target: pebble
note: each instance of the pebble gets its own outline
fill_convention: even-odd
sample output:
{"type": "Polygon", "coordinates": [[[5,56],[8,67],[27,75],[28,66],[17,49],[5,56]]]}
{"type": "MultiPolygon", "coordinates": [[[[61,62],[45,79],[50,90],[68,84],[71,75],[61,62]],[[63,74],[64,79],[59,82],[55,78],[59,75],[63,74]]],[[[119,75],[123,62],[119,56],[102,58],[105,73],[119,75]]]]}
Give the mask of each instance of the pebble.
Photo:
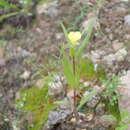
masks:
{"type": "Polygon", "coordinates": [[[114,40],[112,44],[113,49],[116,51],[117,51],[122,48],[123,48],[124,43],[117,41],[119,40],[114,40]]]}
{"type": "Polygon", "coordinates": [[[87,102],[87,107],[91,108],[95,108],[98,103],[99,103],[100,99],[100,97],[98,96],[93,96],[91,100],[87,102]]]}
{"type": "Polygon", "coordinates": [[[59,13],[59,10],[53,7],[54,8],[49,8],[47,14],[49,16],[52,18],[54,18],[58,17],[59,13]]]}
{"type": "Polygon", "coordinates": [[[88,87],[92,85],[92,82],[85,81],[84,83],[83,81],[83,85],[86,87],[88,87]]]}
{"type": "Polygon", "coordinates": [[[111,128],[109,127],[114,128],[112,127],[116,126],[116,122],[117,124],[116,119],[117,118],[112,118],[110,119],[106,117],[105,119],[105,116],[107,115],[104,115],[100,117],[99,121],[102,126],[106,128],[111,128]]]}
{"type": "Polygon", "coordinates": [[[113,63],[116,59],[115,55],[114,54],[110,54],[106,56],[104,56],[102,60],[108,64],[109,65],[113,65],[113,63]]]}
{"type": "MultiPolygon", "coordinates": [[[[88,28],[89,26],[93,21],[94,20],[92,14],[91,17],[87,20],[83,21],[82,25],[83,29],[84,32],[88,32],[89,31],[88,28]]],[[[99,30],[97,29],[100,28],[100,23],[97,21],[95,21],[94,28],[95,30],[99,30]]]]}
{"type": "Polygon", "coordinates": [[[95,110],[96,111],[96,115],[101,116],[105,113],[105,104],[101,103],[99,104],[98,104],[95,110]]]}
{"type": "Polygon", "coordinates": [[[64,34],[62,33],[56,33],[55,37],[56,37],[57,40],[61,40],[63,38],[64,34]]]}
{"type": "Polygon", "coordinates": [[[29,71],[24,71],[24,72],[20,77],[25,80],[27,80],[30,76],[31,72],[29,71]]]}
{"type": "Polygon", "coordinates": [[[92,5],[90,6],[94,5],[88,0],[80,0],[80,3],[84,5],[92,5]]]}
{"type": "MultiPolygon", "coordinates": [[[[53,126],[58,123],[62,121],[63,119],[64,121],[66,117],[72,113],[72,111],[70,107],[69,102],[68,104],[64,104],[57,108],[58,109],[49,113],[48,120],[46,124],[47,127],[49,127],[53,126]]],[[[69,101],[67,99],[63,99],[66,101],[66,100],[69,101]]]]}
{"type": "Polygon", "coordinates": [[[53,81],[51,83],[50,81],[48,85],[50,86],[49,89],[48,93],[50,96],[54,96],[54,97],[58,95],[62,94],[64,89],[63,90],[62,80],[61,82],[62,79],[60,78],[63,78],[58,75],[56,75],[53,77],[53,81]]]}
{"type": "Polygon", "coordinates": [[[32,53],[26,50],[19,47],[17,50],[18,51],[16,55],[18,56],[16,57],[23,57],[32,56],[32,53]]]}
{"type": "Polygon", "coordinates": [[[112,40],[113,40],[114,37],[112,33],[109,35],[109,39],[112,40]]]}
{"type": "Polygon", "coordinates": [[[88,113],[86,116],[86,121],[90,121],[93,120],[94,116],[94,113],[88,113]]]}
{"type": "Polygon", "coordinates": [[[130,15],[126,15],[124,18],[125,24],[129,25],[130,27],[130,15]]]}
{"type": "MultiPolygon", "coordinates": [[[[119,50],[114,54],[113,53],[103,57],[102,60],[108,64],[106,65],[108,65],[112,66],[114,61],[116,61],[120,62],[124,60],[127,55],[128,52],[127,51],[125,48],[123,48],[119,50]]],[[[121,45],[120,44],[120,46],[121,46],[121,45]]],[[[117,49],[117,48],[116,47],[116,49],[117,49]]]]}
{"type": "Polygon", "coordinates": [[[6,60],[4,58],[0,58],[0,67],[2,67],[6,65],[6,60]]]}
{"type": "Polygon", "coordinates": [[[36,82],[35,86],[39,88],[42,88],[44,85],[44,80],[42,79],[38,79],[36,82]]]}
{"type": "Polygon", "coordinates": [[[97,91],[94,96],[92,96],[90,100],[86,103],[86,106],[89,108],[95,108],[97,104],[98,104],[100,100],[100,96],[97,95],[97,93],[101,93],[100,92],[99,88],[100,89],[98,86],[94,86],[92,89],[91,91],[85,91],[87,92],[84,92],[83,96],[85,97],[91,93],[91,92],[92,91],[96,90],[97,91]]]}
{"type": "Polygon", "coordinates": [[[38,6],[37,9],[37,11],[38,15],[45,14],[51,17],[52,18],[54,18],[58,16],[59,14],[59,9],[57,8],[59,5],[58,1],[56,0],[55,1],[47,2],[43,4],[38,6]]]}
{"type": "Polygon", "coordinates": [[[98,51],[91,51],[90,58],[92,61],[92,62],[97,63],[99,60],[100,62],[100,53],[99,55],[98,51]]]}
{"type": "Polygon", "coordinates": [[[128,0],[122,0],[120,1],[126,2],[130,1],[128,0]]]}
{"type": "Polygon", "coordinates": [[[115,53],[116,60],[120,62],[121,61],[123,61],[127,54],[127,50],[124,48],[121,49],[115,53]]]}

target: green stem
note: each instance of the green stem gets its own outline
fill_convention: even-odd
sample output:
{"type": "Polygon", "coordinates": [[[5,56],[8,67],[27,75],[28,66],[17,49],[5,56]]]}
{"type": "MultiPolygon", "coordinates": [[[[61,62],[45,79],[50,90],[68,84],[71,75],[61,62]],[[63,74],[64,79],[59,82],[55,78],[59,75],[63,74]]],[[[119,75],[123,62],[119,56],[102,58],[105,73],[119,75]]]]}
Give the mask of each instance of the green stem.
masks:
{"type": "MultiPolygon", "coordinates": [[[[73,97],[74,95],[73,99],[74,107],[73,105],[74,109],[73,111],[75,115],[76,115],[76,104],[77,106],[76,101],[76,90],[74,85],[74,90],[73,97]]],[[[75,77],[76,69],[75,56],[72,57],[73,65],[73,73],[75,77]]]]}

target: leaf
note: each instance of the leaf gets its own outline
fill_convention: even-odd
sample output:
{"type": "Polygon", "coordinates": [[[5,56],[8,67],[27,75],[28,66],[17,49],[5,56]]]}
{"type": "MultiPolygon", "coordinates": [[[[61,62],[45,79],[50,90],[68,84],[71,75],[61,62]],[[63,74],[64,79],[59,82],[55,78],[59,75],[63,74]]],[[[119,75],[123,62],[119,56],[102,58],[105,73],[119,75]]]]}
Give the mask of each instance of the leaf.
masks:
{"type": "Polygon", "coordinates": [[[69,39],[68,38],[68,33],[64,25],[63,24],[62,22],[61,25],[61,26],[63,30],[65,37],[65,38],[67,41],[69,48],[71,45],[71,43],[69,39]]]}
{"type": "Polygon", "coordinates": [[[92,91],[87,95],[82,97],[78,106],[77,110],[80,110],[86,102],[90,101],[94,95],[96,95],[98,91],[96,89],[92,91]]]}
{"type": "Polygon", "coordinates": [[[73,87],[75,86],[75,77],[74,77],[72,64],[70,63],[69,59],[65,54],[63,51],[63,71],[67,81],[70,86],[73,87]]]}
{"type": "Polygon", "coordinates": [[[81,76],[87,78],[87,80],[92,80],[96,78],[97,76],[96,72],[94,70],[94,65],[90,60],[83,58],[81,59],[80,60],[80,64],[81,72],[81,76]]]}
{"type": "Polygon", "coordinates": [[[4,40],[0,40],[0,45],[4,45],[6,41],[4,40]]]}
{"type": "Polygon", "coordinates": [[[0,22],[7,18],[14,16],[15,16],[21,12],[18,11],[16,12],[9,13],[1,16],[0,17],[0,22]]]}
{"type": "Polygon", "coordinates": [[[67,104],[69,103],[66,101],[55,101],[54,104],[58,105],[67,104]]]}
{"type": "Polygon", "coordinates": [[[1,0],[0,2],[0,6],[4,6],[6,8],[16,8],[16,6],[12,4],[9,4],[8,2],[1,0]]]}
{"type": "Polygon", "coordinates": [[[44,86],[43,88],[39,88],[33,87],[29,89],[22,90],[21,93],[21,100],[23,101],[24,105],[21,109],[27,111],[34,111],[40,108],[42,105],[47,104],[47,101],[49,101],[48,90],[48,86],[44,86]]]}
{"type": "Polygon", "coordinates": [[[94,25],[96,21],[96,18],[95,17],[91,19],[90,20],[89,24],[90,23],[88,26],[88,30],[86,38],[84,39],[81,45],[78,50],[77,55],[77,57],[80,57],[84,50],[88,44],[92,34],[94,25]]]}
{"type": "Polygon", "coordinates": [[[106,120],[117,121],[116,117],[112,115],[103,115],[102,118],[106,120]]]}
{"type": "Polygon", "coordinates": [[[120,122],[117,128],[114,129],[116,130],[128,130],[128,124],[122,122],[120,122]]]}
{"type": "Polygon", "coordinates": [[[58,106],[54,104],[47,104],[45,108],[44,106],[43,110],[42,108],[41,111],[37,110],[35,114],[34,128],[33,126],[31,129],[32,130],[40,130],[43,126],[47,120],[50,110],[51,112],[53,110],[58,106]]]}

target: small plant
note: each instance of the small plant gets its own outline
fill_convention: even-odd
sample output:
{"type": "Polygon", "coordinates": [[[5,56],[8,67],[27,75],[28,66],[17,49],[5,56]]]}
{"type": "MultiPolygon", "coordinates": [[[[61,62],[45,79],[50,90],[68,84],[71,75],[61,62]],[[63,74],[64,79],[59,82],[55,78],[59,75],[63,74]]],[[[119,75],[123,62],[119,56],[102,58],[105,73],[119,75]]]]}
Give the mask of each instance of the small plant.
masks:
{"type": "MultiPolygon", "coordinates": [[[[88,27],[88,31],[87,35],[83,41],[84,42],[79,43],[82,34],[79,32],[73,32],[67,33],[67,32],[64,26],[62,25],[68,44],[63,46],[63,47],[61,50],[63,58],[62,62],[63,68],[63,72],[66,79],[65,79],[68,85],[68,91],[72,91],[73,93],[73,112],[76,118],[77,112],[77,97],[76,92],[78,91],[79,87],[79,83],[81,76],[82,65],[80,64],[84,61],[82,59],[81,61],[82,54],[84,50],[84,49],[87,45],[88,44],[91,37],[92,32],[95,21],[96,18],[94,17],[90,20],[90,24],[88,27]],[[69,54],[68,56],[65,52],[66,49],[69,49],[69,54]]],[[[20,97],[18,101],[17,99],[17,105],[20,109],[26,113],[31,113],[32,117],[33,115],[33,120],[32,122],[27,129],[32,130],[39,130],[43,127],[42,126],[46,121],[48,117],[49,112],[55,109],[58,105],[62,103],[63,105],[62,101],[58,103],[58,101],[55,102],[48,94],[49,83],[52,81],[53,83],[53,78],[51,77],[50,76],[48,71],[48,76],[46,76],[44,84],[41,88],[34,87],[27,89],[22,89],[20,93],[20,97]]]]}
{"type": "Polygon", "coordinates": [[[102,118],[109,121],[115,122],[116,127],[115,130],[128,130],[128,126],[130,123],[130,115],[128,111],[124,110],[120,110],[120,118],[119,120],[116,116],[112,115],[104,115],[102,118]]]}
{"type": "Polygon", "coordinates": [[[119,121],[117,126],[115,130],[128,130],[128,126],[130,123],[130,113],[126,110],[121,110],[120,113],[121,118],[120,121],[119,121]]]}
{"type": "Polygon", "coordinates": [[[53,110],[58,106],[54,103],[53,102],[52,98],[48,95],[48,85],[45,85],[41,88],[34,87],[27,89],[22,89],[20,92],[20,97],[18,101],[17,99],[17,104],[18,108],[19,108],[25,112],[25,114],[31,113],[30,114],[30,116],[34,117],[33,118],[31,122],[32,122],[32,124],[28,124],[28,128],[26,129],[33,130],[39,130],[43,127],[42,126],[46,121],[48,117],[49,112],[53,110]]]}
{"type": "Polygon", "coordinates": [[[107,80],[103,81],[105,87],[104,96],[108,98],[110,104],[113,105],[117,104],[118,102],[119,97],[120,97],[119,93],[117,89],[117,86],[121,85],[119,78],[119,76],[113,75],[110,80],[107,80]]]}
{"type": "Polygon", "coordinates": [[[81,65],[82,59],[81,57],[83,52],[90,40],[93,28],[96,19],[94,16],[90,21],[88,28],[87,36],[80,45],[79,39],[80,41],[82,33],[78,32],[79,31],[67,33],[67,31],[63,25],[62,26],[66,38],[68,43],[67,44],[67,45],[63,47],[62,51],[63,57],[63,71],[67,81],[68,85],[68,89],[73,92],[73,112],[76,117],[77,97],[76,92],[79,88],[79,83],[81,76],[81,65]],[[69,55],[66,55],[65,50],[66,48],[69,49],[69,55]]]}

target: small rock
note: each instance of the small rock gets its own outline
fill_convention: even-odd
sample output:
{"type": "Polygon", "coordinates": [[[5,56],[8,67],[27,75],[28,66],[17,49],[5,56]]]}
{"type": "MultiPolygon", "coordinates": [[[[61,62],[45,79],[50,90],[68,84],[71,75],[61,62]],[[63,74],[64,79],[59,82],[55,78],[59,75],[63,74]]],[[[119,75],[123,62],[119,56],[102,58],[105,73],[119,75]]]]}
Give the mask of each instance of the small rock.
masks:
{"type": "Polygon", "coordinates": [[[100,96],[97,95],[100,93],[100,89],[97,85],[95,88],[95,85],[91,91],[87,91],[82,95],[85,96],[90,95],[88,94],[92,91],[96,91],[94,96],[92,96],[92,97],[86,104],[87,107],[90,108],[95,108],[97,104],[98,104],[100,100],[100,96]]]}
{"type": "Polygon", "coordinates": [[[55,96],[63,94],[64,88],[63,87],[62,80],[61,82],[62,78],[58,75],[55,75],[52,82],[49,83],[49,87],[50,85],[49,89],[48,94],[53,97],[55,97],[55,96]]]}
{"type": "Polygon", "coordinates": [[[93,96],[91,100],[87,102],[87,107],[91,108],[95,108],[98,103],[99,103],[100,99],[100,97],[98,96],[93,96]]]}
{"type": "Polygon", "coordinates": [[[49,90],[48,94],[51,96],[55,96],[61,94],[63,91],[63,87],[61,82],[56,82],[58,83],[53,82],[49,83],[50,88],[49,86],[49,90]]]}
{"type": "Polygon", "coordinates": [[[112,33],[109,35],[109,39],[112,40],[113,40],[114,37],[112,33]]]}
{"type": "Polygon", "coordinates": [[[39,79],[38,81],[37,79],[35,86],[39,88],[42,88],[45,84],[44,85],[44,80],[43,79],[39,79]]]}
{"type": "Polygon", "coordinates": [[[59,10],[55,8],[49,8],[47,14],[48,15],[52,18],[56,18],[59,14],[59,10]]]}
{"type": "Polygon", "coordinates": [[[117,122],[116,123],[116,118],[105,118],[106,115],[104,115],[100,117],[99,121],[102,126],[106,128],[110,128],[111,126],[111,128],[115,127],[117,122]]]}
{"type": "Polygon", "coordinates": [[[96,110],[96,115],[101,116],[105,113],[105,104],[101,104],[101,103],[97,105],[96,110]]]}
{"type": "Polygon", "coordinates": [[[62,33],[56,33],[55,37],[56,37],[57,40],[61,40],[63,38],[64,34],[62,33]]]}
{"type": "Polygon", "coordinates": [[[16,92],[15,97],[16,100],[19,100],[20,98],[20,92],[18,92],[20,91],[16,92]]]}
{"type": "Polygon", "coordinates": [[[8,96],[10,99],[14,97],[14,92],[11,88],[8,93],[8,96]]]}
{"type": "Polygon", "coordinates": [[[125,39],[130,41],[130,34],[125,34],[124,39],[125,37],[125,39]]]}
{"type": "Polygon", "coordinates": [[[123,48],[124,43],[123,45],[123,43],[118,41],[119,40],[115,40],[115,42],[114,40],[112,46],[115,51],[117,51],[122,48],[123,48]]]}
{"type": "Polygon", "coordinates": [[[129,0],[120,0],[124,2],[129,2],[129,0]]]}
{"type": "Polygon", "coordinates": [[[87,81],[83,82],[83,85],[86,87],[88,87],[92,85],[92,83],[87,81]]]}
{"type": "MultiPolygon", "coordinates": [[[[84,32],[88,32],[89,31],[88,28],[91,23],[93,19],[93,17],[92,12],[90,16],[89,15],[90,18],[89,19],[84,21],[82,24],[83,30],[84,32]]],[[[100,23],[96,20],[94,25],[94,29],[97,30],[100,28],[100,23]]]]}
{"type": "Polygon", "coordinates": [[[74,117],[70,119],[70,123],[75,123],[76,122],[76,118],[74,117]]]}
{"type": "Polygon", "coordinates": [[[117,52],[115,54],[116,60],[120,62],[121,61],[123,61],[127,54],[127,50],[124,48],[122,49],[121,49],[117,52]]]}
{"type": "Polygon", "coordinates": [[[29,71],[25,71],[20,77],[25,80],[27,80],[30,76],[31,72],[29,71]]]}
{"type": "Polygon", "coordinates": [[[125,24],[129,25],[130,27],[130,15],[128,15],[124,17],[125,24]]]}
{"type": "Polygon", "coordinates": [[[115,55],[114,54],[110,54],[108,55],[103,57],[103,61],[109,65],[113,65],[113,63],[116,59],[115,55]]]}
{"type": "Polygon", "coordinates": [[[89,0],[80,0],[80,3],[84,5],[93,5],[92,2],[91,4],[89,0]]]}
{"type": "Polygon", "coordinates": [[[36,29],[36,33],[37,32],[40,34],[42,34],[42,30],[41,29],[37,27],[36,29]]]}
{"type": "Polygon", "coordinates": [[[109,28],[105,28],[105,31],[108,33],[112,32],[111,31],[111,29],[109,28]]]}
{"type": "Polygon", "coordinates": [[[23,57],[32,56],[32,52],[31,54],[30,52],[26,50],[21,48],[20,46],[17,50],[19,52],[15,55],[17,55],[17,57],[23,57]]]}
{"type": "Polygon", "coordinates": [[[99,55],[98,51],[91,51],[90,58],[94,63],[97,63],[100,59],[100,53],[99,55]]]}
{"type": "MultiPolygon", "coordinates": [[[[50,127],[53,126],[58,123],[65,120],[67,117],[68,116],[72,113],[72,111],[70,107],[69,102],[68,104],[64,104],[60,106],[57,110],[49,113],[48,120],[46,126],[46,127],[50,127]]],[[[68,101],[66,98],[65,101],[67,100],[68,101]]]]}
{"type": "Polygon", "coordinates": [[[59,14],[59,10],[57,8],[59,5],[57,0],[55,1],[47,2],[37,7],[37,12],[39,15],[44,14],[45,14],[51,17],[52,18],[54,18],[58,16],[59,14]]]}
{"type": "Polygon", "coordinates": [[[88,113],[86,116],[86,121],[90,121],[93,120],[94,116],[94,113],[88,113]]]}
{"type": "Polygon", "coordinates": [[[43,4],[37,7],[37,13],[40,15],[44,13],[47,13],[47,8],[48,8],[47,4],[43,4]]]}
{"type": "Polygon", "coordinates": [[[0,67],[2,67],[6,65],[6,60],[4,58],[0,58],[0,67]]]}

